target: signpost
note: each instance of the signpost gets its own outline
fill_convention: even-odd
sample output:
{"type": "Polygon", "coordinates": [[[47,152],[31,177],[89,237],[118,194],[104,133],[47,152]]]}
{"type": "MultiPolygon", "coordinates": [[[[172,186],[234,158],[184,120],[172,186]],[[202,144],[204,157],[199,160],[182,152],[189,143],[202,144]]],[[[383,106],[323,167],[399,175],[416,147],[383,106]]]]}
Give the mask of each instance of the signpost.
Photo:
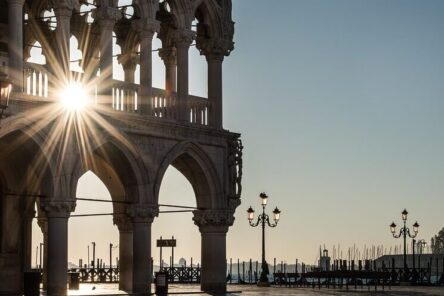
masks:
{"type": "Polygon", "coordinates": [[[162,239],[162,237],[156,241],[157,243],[157,247],[161,248],[160,249],[160,270],[164,269],[163,268],[162,249],[164,247],[171,247],[172,249],[172,254],[171,267],[174,267],[174,249],[176,246],[176,238],[175,240],[173,235],[172,238],[173,239],[162,239]]]}

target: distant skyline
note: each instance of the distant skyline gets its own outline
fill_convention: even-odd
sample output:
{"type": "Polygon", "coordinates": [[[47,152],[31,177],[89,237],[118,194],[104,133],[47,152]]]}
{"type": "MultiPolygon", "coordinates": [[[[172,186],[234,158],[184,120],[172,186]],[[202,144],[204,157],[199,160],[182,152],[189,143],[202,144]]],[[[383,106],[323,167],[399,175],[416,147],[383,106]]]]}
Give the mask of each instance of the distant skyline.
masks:
{"type": "MultiPolygon", "coordinates": [[[[442,215],[444,184],[444,96],[444,32],[444,1],[378,0],[286,0],[271,4],[265,0],[233,0],[233,18],[235,22],[235,50],[224,61],[224,128],[241,133],[244,146],[244,170],[242,203],[237,210],[235,223],[228,233],[227,258],[260,259],[260,231],[247,226],[246,211],[250,205],[259,210],[259,193],[265,191],[270,196],[268,212],[278,205],[282,212],[278,227],[267,230],[267,261],[272,264],[273,256],[292,264],[296,258],[307,263],[315,263],[321,245],[331,246],[340,244],[342,248],[378,245],[394,246],[400,243],[392,238],[388,225],[393,221],[400,225],[402,209],[407,208],[410,212],[408,225],[418,221],[421,226],[418,238],[428,240],[444,226],[442,215]]],[[[69,261],[77,264],[79,257],[86,259],[87,244],[96,241],[98,245],[98,256],[108,262],[108,243],[118,244],[118,232],[110,217],[71,218],[69,222],[69,261]]],[[[176,262],[182,256],[200,261],[200,233],[188,214],[162,214],[152,225],[152,253],[156,265],[160,256],[154,242],[160,235],[167,237],[173,235],[178,239],[178,247],[175,251],[176,262]]],[[[162,184],[160,202],[196,205],[191,185],[174,169],[169,169],[162,184]]],[[[190,48],[190,93],[206,97],[206,61],[194,48],[190,48]]],[[[80,179],[77,196],[109,198],[109,193],[91,172],[80,179]]],[[[91,205],[79,201],[75,213],[100,213],[113,211],[110,205],[96,204],[91,205]]],[[[163,88],[164,76],[160,59],[153,53],[153,86],[163,88]]],[[[41,238],[37,230],[33,232],[34,251],[41,238]]],[[[121,74],[116,64],[116,77],[121,74]]]]}

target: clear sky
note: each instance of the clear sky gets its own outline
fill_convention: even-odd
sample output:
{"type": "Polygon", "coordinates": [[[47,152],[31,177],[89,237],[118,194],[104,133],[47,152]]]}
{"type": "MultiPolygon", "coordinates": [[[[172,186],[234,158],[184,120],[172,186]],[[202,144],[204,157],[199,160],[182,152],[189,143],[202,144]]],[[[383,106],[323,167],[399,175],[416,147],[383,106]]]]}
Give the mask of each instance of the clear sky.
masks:
{"type": "MultiPolygon", "coordinates": [[[[405,207],[410,211],[409,225],[417,220],[421,224],[419,237],[428,240],[444,226],[442,213],[444,186],[444,96],[444,1],[376,0],[285,0],[277,1],[255,0],[233,0],[233,18],[236,23],[235,50],[224,62],[224,127],[241,133],[244,145],[244,172],[242,202],[236,213],[236,220],[228,235],[228,258],[260,259],[260,230],[248,226],[245,210],[251,205],[259,211],[258,193],[265,191],[270,197],[269,212],[277,205],[282,211],[281,220],[277,228],[267,230],[267,256],[269,263],[274,256],[291,263],[297,258],[308,263],[315,263],[320,243],[329,247],[339,243],[343,249],[355,244],[359,247],[382,244],[389,246],[402,243],[391,238],[388,227],[392,220],[400,224],[400,213],[405,207]]],[[[71,218],[69,260],[76,263],[80,256],[86,259],[87,243],[97,241],[99,256],[108,261],[108,242],[118,243],[118,233],[110,218],[71,218]]],[[[177,258],[193,256],[195,261],[200,261],[200,234],[191,221],[191,214],[165,215],[153,223],[153,238],[173,235],[178,238],[177,258]]],[[[191,187],[175,169],[170,168],[161,187],[161,203],[192,204],[196,202],[191,187]]],[[[191,54],[190,89],[193,94],[206,95],[205,61],[194,49],[191,54]]],[[[90,172],[79,181],[78,196],[110,198],[105,188],[90,172]]],[[[95,212],[110,212],[111,206],[79,204],[76,213],[95,212]]],[[[154,61],[154,86],[163,87],[163,72],[158,57],[154,61]]],[[[158,252],[153,241],[154,260],[158,263],[158,252]]]]}

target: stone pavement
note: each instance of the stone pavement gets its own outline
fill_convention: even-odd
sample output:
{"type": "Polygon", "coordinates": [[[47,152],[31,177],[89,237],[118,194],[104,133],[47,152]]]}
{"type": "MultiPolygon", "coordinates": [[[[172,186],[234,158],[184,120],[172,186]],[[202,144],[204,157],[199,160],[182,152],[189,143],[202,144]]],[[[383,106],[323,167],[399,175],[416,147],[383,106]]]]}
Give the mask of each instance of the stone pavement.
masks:
{"type": "MultiPolygon", "coordinates": [[[[394,287],[383,290],[378,287],[378,291],[365,289],[350,289],[349,291],[338,289],[331,289],[291,288],[279,287],[261,288],[251,285],[229,285],[227,295],[240,296],[266,295],[303,296],[327,295],[336,296],[342,295],[353,296],[405,296],[444,296],[444,287],[394,287]]],[[[129,295],[117,289],[117,285],[113,284],[82,284],[79,291],[70,291],[69,295],[73,296],[78,295],[86,296],[87,295],[105,295],[109,296],[114,295],[129,295]]],[[[192,294],[201,295],[209,295],[211,294],[201,293],[198,285],[170,285],[169,288],[170,295],[188,295],[192,294]]]]}

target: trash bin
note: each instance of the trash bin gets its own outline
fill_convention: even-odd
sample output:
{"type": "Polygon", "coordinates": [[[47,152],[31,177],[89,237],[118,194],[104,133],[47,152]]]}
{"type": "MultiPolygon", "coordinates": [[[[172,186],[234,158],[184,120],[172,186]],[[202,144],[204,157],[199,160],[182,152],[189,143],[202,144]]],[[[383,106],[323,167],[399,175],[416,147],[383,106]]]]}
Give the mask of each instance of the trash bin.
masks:
{"type": "Polygon", "coordinates": [[[80,278],[80,273],[78,272],[70,272],[68,273],[69,277],[69,289],[72,290],[79,290],[80,278]]]}
{"type": "Polygon", "coordinates": [[[158,295],[167,295],[168,293],[168,273],[166,272],[156,272],[155,275],[155,294],[158,295]]]}
{"type": "Polygon", "coordinates": [[[41,273],[37,271],[32,271],[30,272],[25,272],[24,275],[24,295],[27,296],[39,296],[40,294],[41,273]]]}

